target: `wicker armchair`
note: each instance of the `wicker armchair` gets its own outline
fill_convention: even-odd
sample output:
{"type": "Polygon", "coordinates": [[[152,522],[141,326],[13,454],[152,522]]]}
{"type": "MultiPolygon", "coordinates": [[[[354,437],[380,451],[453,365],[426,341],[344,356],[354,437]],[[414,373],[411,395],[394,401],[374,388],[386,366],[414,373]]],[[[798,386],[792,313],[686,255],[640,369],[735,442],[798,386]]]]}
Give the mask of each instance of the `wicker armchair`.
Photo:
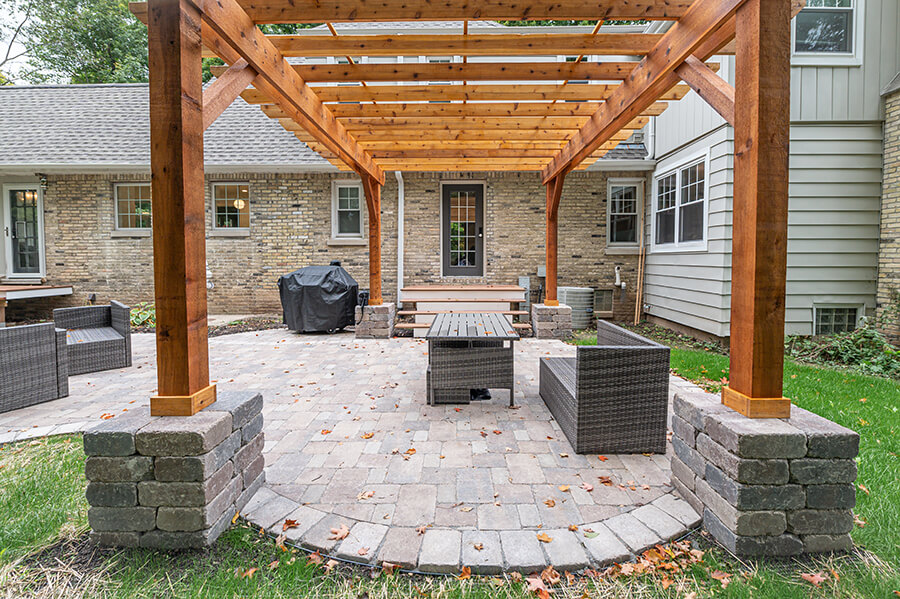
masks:
{"type": "Polygon", "coordinates": [[[4,328],[0,328],[0,413],[68,396],[68,371],[66,337],[66,332],[61,329],[56,329],[52,323],[4,328]]]}
{"type": "Polygon", "coordinates": [[[109,306],[92,306],[56,309],[52,312],[56,326],[67,330],[67,339],[69,366],[69,373],[73,375],[131,366],[132,362],[131,341],[130,308],[118,302],[112,301],[109,306]]]}
{"type": "Polygon", "coordinates": [[[540,394],[577,453],[664,453],[666,448],[669,369],[669,348],[602,320],[598,324],[598,346],[578,346],[576,358],[547,358],[540,361],[540,394]]]}

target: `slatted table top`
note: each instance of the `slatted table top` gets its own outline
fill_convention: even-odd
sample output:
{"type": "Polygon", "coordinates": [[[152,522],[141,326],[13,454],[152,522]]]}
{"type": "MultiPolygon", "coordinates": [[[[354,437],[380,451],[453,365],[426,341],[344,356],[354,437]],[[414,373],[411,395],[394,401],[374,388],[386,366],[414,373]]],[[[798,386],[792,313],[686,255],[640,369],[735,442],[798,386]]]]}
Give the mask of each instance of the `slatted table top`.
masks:
{"type": "Polygon", "coordinates": [[[504,340],[516,340],[520,338],[509,320],[504,315],[495,313],[449,313],[436,315],[426,335],[426,339],[442,339],[483,340],[487,339],[504,340]]]}

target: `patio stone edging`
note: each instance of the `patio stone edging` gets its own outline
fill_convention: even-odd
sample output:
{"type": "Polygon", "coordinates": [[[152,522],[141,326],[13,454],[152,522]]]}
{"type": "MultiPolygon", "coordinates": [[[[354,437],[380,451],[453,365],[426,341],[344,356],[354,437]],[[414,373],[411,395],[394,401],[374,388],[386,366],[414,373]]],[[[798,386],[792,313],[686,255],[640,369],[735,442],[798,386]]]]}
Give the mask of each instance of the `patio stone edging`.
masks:
{"type": "Polygon", "coordinates": [[[676,489],[703,517],[703,525],[720,543],[738,555],[791,556],[800,554],[850,550],[853,515],[859,434],[796,406],[792,406],[791,417],[784,419],[750,419],[727,408],[714,396],[701,392],[676,392],[672,420],[674,455],[671,460],[672,482],[676,489]]]}
{"type": "Polygon", "coordinates": [[[602,521],[580,525],[577,530],[534,528],[507,530],[462,529],[428,526],[422,535],[413,527],[390,526],[339,516],[309,507],[287,498],[263,486],[244,507],[240,517],[274,537],[284,534],[285,543],[313,552],[362,565],[379,566],[386,562],[397,565],[404,569],[429,574],[456,574],[466,566],[475,574],[492,574],[514,571],[528,574],[552,565],[559,570],[573,571],[630,561],[649,547],[679,538],[700,525],[701,518],[687,502],[670,492],[635,510],[602,521]],[[333,531],[344,525],[350,530],[344,539],[337,539],[333,531]],[[541,542],[537,537],[543,532],[553,540],[549,543],[541,542]],[[284,529],[287,520],[292,527],[284,529]]]}
{"type": "Polygon", "coordinates": [[[88,513],[92,541],[106,547],[140,547],[172,550],[210,546],[230,525],[235,513],[243,508],[265,482],[262,422],[262,395],[250,392],[220,392],[217,402],[192,417],[151,417],[147,408],[117,416],[85,431],[83,441],[87,458],[85,470],[89,482],[86,493],[90,507],[88,513]]]}

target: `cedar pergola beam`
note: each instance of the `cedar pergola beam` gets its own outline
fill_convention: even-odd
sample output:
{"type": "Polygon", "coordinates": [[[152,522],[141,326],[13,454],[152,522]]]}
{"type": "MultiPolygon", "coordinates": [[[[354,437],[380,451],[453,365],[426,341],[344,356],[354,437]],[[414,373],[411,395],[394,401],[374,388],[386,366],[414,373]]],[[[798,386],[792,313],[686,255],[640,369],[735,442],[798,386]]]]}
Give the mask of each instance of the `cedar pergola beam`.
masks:
{"type": "Polygon", "coordinates": [[[689,56],[682,65],[675,69],[675,73],[684,81],[719,114],[731,125],[735,125],[735,90],[731,85],[714,72],[702,61],[694,56],[689,56]]]}
{"type": "MultiPolygon", "coordinates": [[[[568,102],[560,103],[538,102],[518,102],[500,103],[470,102],[465,104],[455,103],[406,103],[366,104],[333,104],[328,106],[338,119],[349,117],[485,117],[532,117],[591,116],[600,106],[600,102],[568,102]]],[[[656,102],[642,112],[642,116],[659,116],[669,105],[665,102],[656,102]]],[[[263,106],[264,111],[272,110],[275,106],[263,106]]]]}
{"type": "Polygon", "coordinates": [[[203,92],[203,129],[207,129],[257,77],[257,73],[244,59],[240,59],[232,65],[203,92]]]}
{"type": "MultiPolygon", "coordinates": [[[[375,2],[368,0],[304,0],[269,0],[263,3],[256,0],[238,0],[242,7],[256,23],[318,23],[408,21],[485,20],[668,20],[680,18],[690,5],[690,0],[581,0],[562,2],[555,0],[531,0],[527,2],[504,0],[445,0],[433,3],[411,2],[407,0],[382,0],[375,2]]],[[[147,8],[144,2],[131,3],[131,11],[145,23],[147,8]]]]}
{"type": "Polygon", "coordinates": [[[310,88],[289,65],[284,57],[255,25],[235,0],[216,0],[203,2],[202,20],[208,31],[204,30],[203,40],[221,57],[232,64],[236,61],[235,54],[246,61],[258,74],[257,85],[298,122],[306,126],[311,134],[338,154],[355,169],[373,177],[380,182],[384,181],[384,172],[347,132],[310,88]]]}
{"type": "Polygon", "coordinates": [[[575,166],[609,138],[612,133],[652,103],[678,79],[674,71],[687,58],[696,53],[704,58],[723,46],[732,37],[734,29],[727,30],[737,9],[745,0],[696,0],[683,18],[665,34],[625,81],[619,85],[597,112],[542,173],[545,183],[575,166]],[[714,49],[705,52],[711,44],[714,49]]]}

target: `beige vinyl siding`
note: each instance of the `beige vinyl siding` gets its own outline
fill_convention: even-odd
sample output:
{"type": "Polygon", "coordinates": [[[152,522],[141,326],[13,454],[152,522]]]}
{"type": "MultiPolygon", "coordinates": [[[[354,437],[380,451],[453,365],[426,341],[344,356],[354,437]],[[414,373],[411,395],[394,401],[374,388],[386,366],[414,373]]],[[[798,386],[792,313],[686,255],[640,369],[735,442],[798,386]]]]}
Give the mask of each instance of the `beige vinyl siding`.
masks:
{"type": "MultiPolygon", "coordinates": [[[[868,314],[874,309],[879,229],[879,212],[881,189],[881,125],[873,124],[816,124],[791,126],[790,185],[786,314],[786,333],[791,334],[812,334],[814,305],[862,306],[868,314]]],[[[651,305],[647,313],[721,336],[729,335],[731,221],[733,169],[731,128],[724,126],[661,162],[657,172],[661,173],[682,156],[692,155],[705,143],[710,149],[710,179],[707,253],[651,254],[647,257],[645,303],[651,305]]],[[[648,224],[651,219],[651,198],[648,202],[648,224]]],[[[653,230],[647,226],[648,240],[653,230]]]]}

